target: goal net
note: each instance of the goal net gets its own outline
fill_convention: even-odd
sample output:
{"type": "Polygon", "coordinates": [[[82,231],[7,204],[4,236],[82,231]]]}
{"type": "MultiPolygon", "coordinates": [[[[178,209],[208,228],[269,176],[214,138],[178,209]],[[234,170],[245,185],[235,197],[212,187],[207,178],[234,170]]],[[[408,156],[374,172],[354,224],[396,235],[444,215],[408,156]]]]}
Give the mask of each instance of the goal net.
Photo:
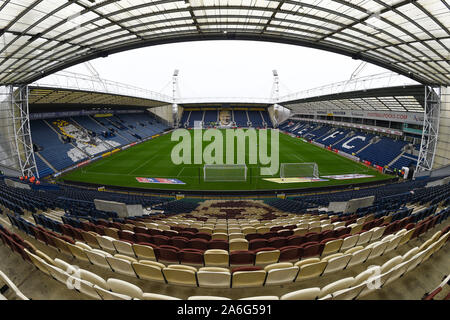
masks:
{"type": "Polygon", "coordinates": [[[316,163],[282,163],[280,167],[280,178],[298,178],[302,177],[319,178],[319,174],[318,167],[316,163]]]}
{"type": "Polygon", "coordinates": [[[209,182],[234,181],[247,181],[247,166],[244,164],[225,164],[221,165],[211,164],[205,164],[204,167],[204,181],[209,182]]]}

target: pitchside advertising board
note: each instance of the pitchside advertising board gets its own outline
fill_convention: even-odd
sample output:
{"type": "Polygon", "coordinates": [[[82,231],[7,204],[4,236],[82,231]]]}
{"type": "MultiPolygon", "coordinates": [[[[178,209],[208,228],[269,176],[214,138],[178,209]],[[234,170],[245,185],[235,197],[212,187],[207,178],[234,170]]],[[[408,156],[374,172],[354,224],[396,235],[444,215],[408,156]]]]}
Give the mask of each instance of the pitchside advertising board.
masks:
{"type": "Polygon", "coordinates": [[[377,120],[391,121],[407,123],[414,124],[423,124],[424,117],[424,113],[410,112],[403,112],[381,111],[351,111],[321,110],[319,111],[312,111],[309,114],[313,113],[317,116],[333,116],[344,117],[361,118],[377,120]]]}

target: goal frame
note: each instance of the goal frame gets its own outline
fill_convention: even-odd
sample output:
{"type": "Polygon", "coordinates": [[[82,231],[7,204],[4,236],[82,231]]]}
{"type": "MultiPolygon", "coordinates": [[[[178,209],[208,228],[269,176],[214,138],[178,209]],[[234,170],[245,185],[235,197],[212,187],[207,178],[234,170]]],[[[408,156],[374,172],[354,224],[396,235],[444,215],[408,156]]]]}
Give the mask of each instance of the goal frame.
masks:
{"type": "Polygon", "coordinates": [[[205,164],[203,167],[203,181],[206,182],[243,182],[247,181],[247,176],[248,168],[246,164],[205,164]],[[224,178],[207,178],[207,168],[212,168],[226,170],[231,169],[242,168],[244,173],[243,177],[240,180],[239,177],[233,178],[225,178],[226,174],[224,178]]]}
{"type": "MultiPolygon", "coordinates": [[[[280,168],[280,178],[283,179],[293,177],[291,176],[286,176],[285,171],[285,167],[288,165],[300,165],[311,166],[312,168],[312,176],[307,176],[311,178],[319,178],[319,172],[317,163],[313,162],[306,162],[304,163],[281,163],[280,168]]],[[[298,176],[295,177],[308,177],[300,175],[298,176]]]]}

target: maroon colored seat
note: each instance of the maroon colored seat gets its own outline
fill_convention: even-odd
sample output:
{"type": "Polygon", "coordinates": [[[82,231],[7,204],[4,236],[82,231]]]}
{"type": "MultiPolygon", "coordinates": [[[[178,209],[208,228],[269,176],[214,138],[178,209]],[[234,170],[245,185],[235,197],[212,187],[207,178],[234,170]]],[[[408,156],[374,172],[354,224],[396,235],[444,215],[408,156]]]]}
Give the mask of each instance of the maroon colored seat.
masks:
{"type": "Polygon", "coordinates": [[[287,241],[285,237],[272,237],[274,238],[270,238],[267,242],[267,246],[272,247],[279,248],[283,247],[287,245],[287,241]]]}
{"type": "Polygon", "coordinates": [[[293,224],[294,225],[290,225],[284,226],[284,229],[288,229],[292,230],[297,228],[297,226],[293,224]]]}
{"type": "Polygon", "coordinates": [[[180,250],[178,254],[179,260],[181,264],[192,264],[204,266],[204,257],[203,253],[205,253],[201,250],[193,249],[187,248],[189,249],[184,249],[180,250]]]}
{"type": "Polygon", "coordinates": [[[47,242],[47,239],[44,233],[41,229],[34,227],[35,233],[36,235],[36,239],[45,243],[45,244],[49,244],[47,242]]]}
{"type": "Polygon", "coordinates": [[[255,250],[260,248],[267,247],[268,245],[268,241],[265,239],[256,239],[248,241],[248,250],[255,250]]]}
{"type": "Polygon", "coordinates": [[[179,236],[180,235],[177,231],[173,230],[163,230],[163,235],[164,235],[170,238],[171,237],[179,236]]]}
{"type": "MultiPolygon", "coordinates": [[[[187,243],[187,248],[190,248],[199,250],[203,250],[203,251],[208,249],[209,241],[201,238],[192,238],[194,239],[189,239],[187,243]]],[[[185,239],[187,239],[186,237],[185,239]]]]}
{"type": "Polygon", "coordinates": [[[270,229],[271,232],[276,232],[285,228],[282,226],[275,226],[271,228],[270,229]]]}
{"type": "Polygon", "coordinates": [[[305,243],[305,237],[301,235],[293,235],[287,238],[287,246],[299,246],[305,243]]]}
{"type": "MultiPolygon", "coordinates": [[[[75,239],[75,236],[70,225],[64,224],[62,226],[61,224],[62,231],[64,235],[73,239],[74,237],[75,239]]],[[[32,228],[33,230],[35,229],[33,228],[32,228]]]]}
{"type": "Polygon", "coordinates": [[[121,224],[117,222],[111,222],[110,224],[112,228],[115,228],[119,230],[122,230],[122,224],[121,224]]]}
{"type": "Polygon", "coordinates": [[[78,240],[79,241],[83,242],[85,241],[80,229],[72,227],[72,230],[74,234],[74,239],[78,240]]]}
{"type": "Polygon", "coordinates": [[[198,229],[197,228],[187,227],[189,228],[185,228],[185,231],[194,233],[194,234],[198,233],[198,229]]]}
{"type": "Polygon", "coordinates": [[[327,230],[322,232],[321,233],[322,239],[331,238],[331,237],[335,237],[335,230],[327,230]]]}
{"type": "Polygon", "coordinates": [[[94,225],[95,227],[95,231],[93,231],[100,235],[105,235],[105,227],[101,225],[94,225]]]}
{"type": "Polygon", "coordinates": [[[281,230],[277,232],[277,236],[280,237],[287,237],[293,235],[293,231],[291,230],[281,230]]]}
{"type": "Polygon", "coordinates": [[[149,235],[145,233],[135,233],[135,236],[136,242],[143,242],[152,243],[154,242],[152,236],[149,235]]]}
{"type": "Polygon", "coordinates": [[[178,263],[179,262],[178,255],[179,249],[175,247],[168,245],[161,245],[154,249],[158,261],[170,262],[174,262],[178,263]]]}
{"type": "Polygon", "coordinates": [[[305,258],[312,257],[320,255],[321,244],[319,243],[314,243],[312,244],[306,244],[302,245],[303,251],[301,257],[301,258],[305,258]]]}
{"type": "Polygon", "coordinates": [[[231,273],[242,271],[256,271],[263,270],[263,268],[262,267],[254,266],[249,267],[251,266],[247,267],[236,267],[231,269],[231,273]]]}
{"type": "Polygon", "coordinates": [[[263,238],[267,239],[267,240],[271,238],[276,237],[278,236],[277,232],[271,232],[273,231],[266,233],[262,234],[263,238]]]}
{"type": "Polygon", "coordinates": [[[345,227],[347,228],[342,228],[338,230],[335,230],[334,237],[337,238],[343,235],[348,234],[350,233],[351,229],[350,227],[345,227]]]}
{"type": "Polygon", "coordinates": [[[50,246],[55,247],[53,248],[57,248],[56,244],[54,240],[55,236],[48,232],[43,232],[43,234],[46,238],[46,243],[50,246]]]}
{"type": "Polygon", "coordinates": [[[232,251],[231,253],[230,251],[230,255],[229,262],[230,260],[230,265],[253,265],[255,260],[255,256],[254,252],[250,251],[232,251]]]}
{"type": "Polygon", "coordinates": [[[415,227],[416,224],[414,223],[410,223],[405,226],[406,230],[409,230],[415,227]]]}
{"type": "Polygon", "coordinates": [[[262,239],[264,238],[263,234],[257,233],[248,233],[250,234],[246,234],[245,237],[246,240],[249,241],[257,239],[262,239]]]}
{"type": "Polygon", "coordinates": [[[195,238],[193,239],[198,238],[203,239],[208,241],[212,239],[211,238],[212,236],[210,234],[202,232],[199,232],[195,234],[195,238]]]}
{"type": "Polygon", "coordinates": [[[179,233],[178,236],[181,236],[186,238],[191,239],[195,238],[195,233],[187,231],[183,231],[179,233]]]}
{"type": "Polygon", "coordinates": [[[163,236],[163,231],[158,229],[148,229],[147,232],[149,235],[154,236],[163,236]]]}
{"type": "Polygon", "coordinates": [[[136,238],[134,233],[129,232],[121,230],[118,231],[119,239],[121,240],[125,240],[129,241],[133,243],[136,242],[136,238]]]}
{"type": "Polygon", "coordinates": [[[103,219],[97,219],[97,225],[101,225],[105,227],[110,227],[110,222],[103,219]]]}
{"type": "Polygon", "coordinates": [[[280,252],[279,262],[281,262],[294,261],[299,260],[299,246],[294,246],[291,245],[287,246],[279,248],[280,252]]]}
{"type": "Polygon", "coordinates": [[[224,240],[210,240],[208,243],[208,249],[220,249],[228,251],[229,249],[229,245],[228,241],[224,240]]]}
{"type": "Polygon", "coordinates": [[[305,234],[305,240],[306,242],[310,242],[319,241],[320,236],[319,235],[319,234],[315,232],[312,232],[305,234]]]}
{"type": "Polygon", "coordinates": [[[58,237],[60,238],[60,239],[70,243],[71,244],[75,244],[75,241],[71,238],[64,235],[62,235],[58,237]]]}
{"type": "Polygon", "coordinates": [[[169,245],[169,237],[161,235],[156,235],[152,237],[153,239],[153,243],[154,243],[159,246],[164,245],[169,245]]]}
{"type": "Polygon", "coordinates": [[[179,236],[175,236],[170,239],[171,246],[172,245],[180,249],[188,248],[188,245],[189,241],[187,238],[179,236]]]}
{"type": "Polygon", "coordinates": [[[147,232],[147,228],[142,227],[140,226],[136,226],[134,227],[134,231],[136,234],[139,233],[146,234],[147,232]]]}

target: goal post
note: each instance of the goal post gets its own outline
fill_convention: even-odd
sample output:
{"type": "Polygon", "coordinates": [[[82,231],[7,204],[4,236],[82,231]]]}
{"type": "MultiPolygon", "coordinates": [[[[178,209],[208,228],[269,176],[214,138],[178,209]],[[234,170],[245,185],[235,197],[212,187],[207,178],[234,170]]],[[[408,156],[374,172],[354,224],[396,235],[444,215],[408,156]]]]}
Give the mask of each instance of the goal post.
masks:
{"type": "Polygon", "coordinates": [[[298,178],[302,177],[319,178],[319,174],[318,165],[315,163],[282,163],[280,167],[280,178],[298,178]]]}
{"type": "Polygon", "coordinates": [[[205,164],[203,168],[203,174],[205,182],[224,182],[228,181],[232,182],[245,181],[247,180],[247,166],[244,164],[205,164]]]}

